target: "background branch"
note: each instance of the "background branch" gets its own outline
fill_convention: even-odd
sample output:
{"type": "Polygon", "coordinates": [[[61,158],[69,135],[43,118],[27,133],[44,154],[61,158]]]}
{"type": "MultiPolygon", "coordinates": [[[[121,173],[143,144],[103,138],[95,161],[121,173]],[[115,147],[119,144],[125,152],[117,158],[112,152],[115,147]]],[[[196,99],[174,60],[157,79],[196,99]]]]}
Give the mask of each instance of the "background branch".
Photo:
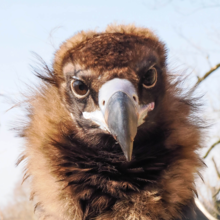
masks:
{"type": "Polygon", "coordinates": [[[220,190],[219,188],[217,191],[213,196],[214,199],[218,194],[219,194],[220,190]]]}
{"type": "Polygon", "coordinates": [[[220,173],[218,169],[215,161],[213,157],[212,160],[213,161],[216,172],[217,176],[218,176],[219,179],[220,177],[220,173]]]}
{"type": "Polygon", "coordinates": [[[218,220],[212,216],[206,209],[203,204],[198,200],[200,199],[195,198],[195,202],[197,206],[202,212],[209,220],[218,220]]]}
{"type": "Polygon", "coordinates": [[[209,154],[214,147],[218,144],[220,144],[220,140],[219,140],[213,144],[208,150],[204,156],[203,158],[205,159],[209,154]]]}
{"type": "Polygon", "coordinates": [[[219,68],[220,68],[220,63],[210,69],[204,76],[200,78],[199,76],[198,79],[198,80],[195,86],[197,86],[203,81],[212,73],[219,68]]]}

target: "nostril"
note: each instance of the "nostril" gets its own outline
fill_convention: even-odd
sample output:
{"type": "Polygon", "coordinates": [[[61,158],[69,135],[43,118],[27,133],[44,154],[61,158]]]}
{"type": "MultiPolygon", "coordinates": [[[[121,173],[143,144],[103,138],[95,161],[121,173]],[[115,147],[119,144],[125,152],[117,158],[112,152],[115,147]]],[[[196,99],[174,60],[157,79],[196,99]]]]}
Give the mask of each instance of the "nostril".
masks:
{"type": "Polygon", "coordinates": [[[102,103],[104,107],[105,104],[105,100],[104,99],[102,103]]]}
{"type": "Polygon", "coordinates": [[[133,96],[133,99],[136,103],[137,100],[135,96],[133,96]]]}

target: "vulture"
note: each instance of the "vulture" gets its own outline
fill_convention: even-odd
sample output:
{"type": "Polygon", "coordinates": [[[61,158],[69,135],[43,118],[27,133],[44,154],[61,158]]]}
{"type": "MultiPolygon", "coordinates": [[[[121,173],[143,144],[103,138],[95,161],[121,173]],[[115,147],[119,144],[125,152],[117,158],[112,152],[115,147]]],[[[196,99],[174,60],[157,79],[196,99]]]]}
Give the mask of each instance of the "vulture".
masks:
{"type": "Polygon", "coordinates": [[[196,195],[195,178],[204,164],[197,153],[203,144],[202,125],[198,114],[198,103],[192,92],[181,89],[180,83],[168,69],[166,47],[151,30],[133,25],[109,25],[104,32],[90,31],[86,32],[82,31],[65,41],[55,53],[52,67],[44,66],[43,71],[35,73],[41,80],[41,84],[29,95],[27,103],[27,115],[28,119],[22,129],[22,135],[25,139],[25,147],[19,162],[25,159],[25,178],[29,177],[31,184],[31,198],[35,203],[35,212],[39,219],[64,220],[167,220],[198,219],[194,198],[196,195]]]}

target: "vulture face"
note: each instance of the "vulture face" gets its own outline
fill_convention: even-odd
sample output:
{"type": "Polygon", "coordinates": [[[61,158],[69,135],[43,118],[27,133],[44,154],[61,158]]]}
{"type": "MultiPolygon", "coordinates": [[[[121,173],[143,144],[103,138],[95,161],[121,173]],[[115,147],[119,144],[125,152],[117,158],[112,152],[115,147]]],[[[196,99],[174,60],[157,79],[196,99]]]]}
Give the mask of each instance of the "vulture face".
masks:
{"type": "Polygon", "coordinates": [[[38,74],[44,83],[29,101],[29,123],[23,130],[23,135],[26,139],[27,145],[22,159],[27,158],[27,176],[31,176],[33,193],[34,197],[37,201],[36,210],[40,210],[42,218],[49,216],[53,219],[65,220],[80,219],[134,219],[159,220],[181,219],[188,212],[193,210],[195,189],[194,182],[195,174],[202,163],[195,151],[200,147],[201,139],[201,133],[195,113],[195,104],[189,93],[183,96],[176,83],[172,83],[172,78],[168,72],[166,65],[166,51],[164,46],[150,30],[133,26],[110,26],[104,33],[88,32],[82,32],[66,41],[56,53],[52,70],[45,66],[46,73],[38,74]]]}
{"type": "Polygon", "coordinates": [[[146,45],[143,39],[139,39],[135,36],[125,36],[116,32],[115,34],[98,34],[88,41],[76,52],[70,52],[69,57],[63,64],[63,72],[65,81],[61,86],[66,89],[64,97],[64,101],[71,116],[77,123],[91,138],[99,138],[103,139],[103,135],[107,136],[115,141],[115,145],[119,145],[127,161],[131,161],[132,157],[133,145],[135,145],[136,136],[138,137],[139,130],[143,132],[152,129],[152,125],[157,114],[164,95],[165,87],[163,70],[165,65],[158,55],[153,49],[154,45],[146,45]],[[91,61],[88,66],[88,59],[91,61]]]}
{"type": "MultiPolygon", "coordinates": [[[[162,69],[156,57],[147,47],[142,49],[149,52],[143,57],[131,65],[120,66],[115,66],[111,71],[105,70],[101,72],[88,68],[83,68],[84,65],[78,65],[73,62],[69,62],[64,66],[63,70],[65,77],[65,82],[64,87],[66,87],[67,95],[66,103],[72,117],[77,120],[77,123],[89,132],[92,131],[94,136],[99,134],[97,133],[110,134],[116,140],[121,147],[127,160],[131,162],[132,156],[133,144],[138,130],[142,128],[146,129],[145,122],[152,125],[154,114],[150,113],[149,120],[147,118],[149,111],[156,110],[162,100],[164,91],[162,69]],[[156,108],[155,107],[155,102],[157,103],[156,108]]],[[[115,48],[119,47],[122,36],[113,36],[116,41],[113,48],[109,48],[105,45],[101,45],[106,55],[116,53],[115,48]]],[[[90,60],[93,55],[94,63],[97,58],[103,55],[98,53],[100,45],[95,45],[94,48],[88,48],[92,51],[98,51],[96,55],[90,54],[90,60]]],[[[118,52],[117,56],[112,58],[111,62],[116,63],[119,58],[124,55],[118,52]]],[[[97,39],[99,43],[106,37],[98,34],[97,39]]],[[[126,45],[120,47],[122,51],[126,50],[126,45]]],[[[133,60],[138,55],[134,54],[133,60]]],[[[125,60],[129,57],[123,57],[125,60]]],[[[90,41],[86,44],[90,45],[90,41]]],[[[146,126],[150,129],[150,125],[146,126]]],[[[135,50],[135,47],[130,49],[135,50]]],[[[89,46],[85,45],[85,48],[89,46]]]]}

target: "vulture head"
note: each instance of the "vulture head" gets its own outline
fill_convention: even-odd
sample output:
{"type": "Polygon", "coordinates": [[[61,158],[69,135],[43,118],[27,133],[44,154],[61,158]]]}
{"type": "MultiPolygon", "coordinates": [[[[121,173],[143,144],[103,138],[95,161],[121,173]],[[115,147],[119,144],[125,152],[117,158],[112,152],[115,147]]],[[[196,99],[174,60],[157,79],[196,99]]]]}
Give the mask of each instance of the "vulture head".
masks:
{"type": "Polygon", "coordinates": [[[119,220],[123,219],[134,220],[173,220],[182,219],[193,212],[195,191],[194,178],[202,163],[196,152],[201,146],[201,131],[196,113],[195,99],[191,98],[191,93],[182,92],[167,69],[165,45],[149,29],[132,26],[108,26],[105,32],[81,32],[64,42],[55,54],[53,68],[44,67],[44,72],[38,75],[42,80],[42,85],[28,98],[28,123],[24,126],[22,135],[26,138],[26,146],[22,159],[26,159],[26,175],[31,177],[32,197],[36,202],[36,211],[41,219],[73,220],[108,220],[112,219],[119,220]]]}

